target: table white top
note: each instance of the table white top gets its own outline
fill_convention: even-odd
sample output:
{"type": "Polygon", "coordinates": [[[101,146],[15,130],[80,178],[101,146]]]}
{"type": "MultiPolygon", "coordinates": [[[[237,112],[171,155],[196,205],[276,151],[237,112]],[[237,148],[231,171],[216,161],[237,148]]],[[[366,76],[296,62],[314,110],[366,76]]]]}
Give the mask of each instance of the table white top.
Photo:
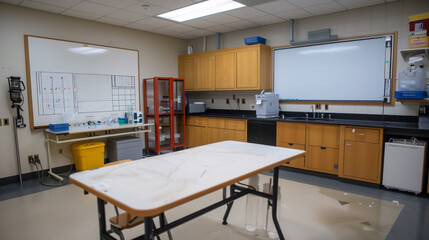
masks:
{"type": "Polygon", "coordinates": [[[278,147],[233,141],[225,141],[216,143],[134,161],[76,173],[70,175],[70,181],[104,200],[109,202],[128,212],[141,216],[154,216],[171,208],[255,175],[281,165],[305,154],[305,151],[278,147]]]}
{"type": "Polygon", "coordinates": [[[46,132],[52,134],[56,135],[75,134],[93,132],[102,131],[115,130],[133,128],[152,126],[155,124],[151,123],[135,123],[137,124],[132,123],[134,124],[114,125],[99,125],[91,126],[73,127],[66,131],[52,131],[49,129],[45,129],[46,132]]]}

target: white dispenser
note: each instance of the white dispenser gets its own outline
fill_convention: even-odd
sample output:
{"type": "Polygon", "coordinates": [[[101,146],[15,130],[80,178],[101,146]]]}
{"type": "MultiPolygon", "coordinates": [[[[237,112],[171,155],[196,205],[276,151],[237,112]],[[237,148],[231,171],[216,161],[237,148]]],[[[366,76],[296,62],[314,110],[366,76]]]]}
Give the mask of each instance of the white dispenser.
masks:
{"type": "Polygon", "coordinates": [[[416,66],[411,66],[399,74],[398,85],[398,91],[425,91],[425,76],[426,74],[424,69],[423,66],[418,67],[416,66]]]}
{"type": "Polygon", "coordinates": [[[260,94],[255,95],[256,101],[256,117],[259,118],[269,118],[278,117],[279,113],[279,95],[271,92],[266,93],[265,94],[263,90],[260,94]]]}

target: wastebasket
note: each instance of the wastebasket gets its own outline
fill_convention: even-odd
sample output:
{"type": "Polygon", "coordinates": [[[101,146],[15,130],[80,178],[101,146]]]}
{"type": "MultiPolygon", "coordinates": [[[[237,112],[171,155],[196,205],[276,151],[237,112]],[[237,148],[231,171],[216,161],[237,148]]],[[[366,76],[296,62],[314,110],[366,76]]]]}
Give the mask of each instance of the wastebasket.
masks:
{"type": "Polygon", "coordinates": [[[102,167],[104,166],[104,149],[105,143],[101,142],[87,142],[83,143],[78,143],[71,145],[71,147],[76,168],[77,171],[82,171],[102,167]]]}

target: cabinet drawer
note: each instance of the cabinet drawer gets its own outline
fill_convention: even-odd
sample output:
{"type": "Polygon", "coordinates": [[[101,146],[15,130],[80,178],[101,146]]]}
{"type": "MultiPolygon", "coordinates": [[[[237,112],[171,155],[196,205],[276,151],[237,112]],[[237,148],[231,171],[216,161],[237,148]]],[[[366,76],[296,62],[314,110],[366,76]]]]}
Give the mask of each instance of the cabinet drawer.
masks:
{"type": "Polygon", "coordinates": [[[339,151],[338,149],[330,148],[326,148],[311,146],[309,146],[307,150],[307,168],[313,170],[329,173],[337,174],[338,173],[339,151]]]}
{"type": "Polygon", "coordinates": [[[294,123],[282,122],[278,122],[277,125],[277,139],[279,143],[281,142],[286,143],[305,144],[306,136],[306,125],[303,123],[294,123]]]}
{"type": "Polygon", "coordinates": [[[221,129],[225,128],[225,119],[219,118],[208,118],[207,121],[207,127],[216,128],[223,128],[221,129]]]}
{"type": "MultiPolygon", "coordinates": [[[[297,158],[288,163],[283,164],[286,166],[297,167],[305,168],[305,157],[301,157],[297,158]]],[[[305,145],[303,144],[295,144],[291,145],[287,143],[279,142],[280,143],[276,146],[281,147],[288,148],[300,150],[305,150],[305,145]]]]}
{"type": "Polygon", "coordinates": [[[235,130],[239,130],[243,131],[245,130],[246,122],[245,120],[237,120],[227,119],[226,118],[225,123],[227,129],[235,130]]]}
{"type": "Polygon", "coordinates": [[[355,141],[371,143],[379,143],[380,130],[376,129],[370,129],[360,128],[346,127],[345,130],[345,140],[355,141]]]}
{"type": "Polygon", "coordinates": [[[335,148],[339,148],[340,131],[340,127],[338,126],[327,125],[315,124],[308,124],[308,144],[313,146],[317,146],[335,148]]]}
{"type": "Polygon", "coordinates": [[[205,127],[207,124],[207,118],[203,117],[188,117],[187,120],[187,125],[190,126],[198,126],[205,127]]]}

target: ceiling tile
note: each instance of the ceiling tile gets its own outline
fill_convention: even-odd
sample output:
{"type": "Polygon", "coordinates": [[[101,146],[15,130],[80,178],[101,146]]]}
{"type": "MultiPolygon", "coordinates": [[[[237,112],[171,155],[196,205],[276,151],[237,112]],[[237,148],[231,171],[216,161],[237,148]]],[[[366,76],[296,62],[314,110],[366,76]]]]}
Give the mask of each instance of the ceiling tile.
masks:
{"type": "Polygon", "coordinates": [[[315,15],[319,15],[343,11],[347,9],[335,2],[330,2],[332,3],[328,3],[310,7],[305,8],[303,9],[315,15]]]}
{"type": "Polygon", "coordinates": [[[130,23],[130,21],[121,20],[116,18],[104,17],[102,17],[95,20],[95,21],[99,22],[106,23],[114,25],[123,26],[130,23]]]}
{"type": "Polygon", "coordinates": [[[202,19],[210,21],[216,23],[220,24],[224,24],[232,22],[236,22],[242,19],[229,15],[228,15],[224,13],[217,13],[219,14],[215,14],[211,15],[201,18],[202,19]]]}
{"type": "Polygon", "coordinates": [[[178,34],[173,36],[181,39],[193,39],[198,38],[203,36],[201,35],[199,35],[186,33],[184,34],[178,34]]]}
{"type": "Polygon", "coordinates": [[[59,7],[42,3],[35,2],[31,1],[24,1],[18,5],[25,7],[36,9],[44,11],[56,13],[60,13],[66,10],[66,8],[59,7]]]}
{"type": "Polygon", "coordinates": [[[223,25],[216,25],[218,26],[208,27],[207,30],[212,31],[217,33],[218,32],[222,33],[229,32],[236,30],[236,29],[229,26],[223,25]]]}
{"type": "Polygon", "coordinates": [[[194,1],[186,0],[142,0],[139,2],[143,2],[148,4],[157,6],[171,10],[173,10],[190,5],[195,3],[194,1]]]}
{"type": "Polygon", "coordinates": [[[252,22],[245,20],[239,20],[241,21],[230,23],[227,24],[227,25],[234,28],[239,29],[245,29],[254,27],[259,26],[260,26],[260,24],[253,22],[252,22]]]}
{"type": "Polygon", "coordinates": [[[195,35],[199,37],[202,36],[206,36],[213,35],[216,33],[214,32],[203,29],[198,29],[200,30],[192,31],[187,33],[195,35]]]}
{"type": "Polygon", "coordinates": [[[146,16],[155,16],[165,12],[169,11],[168,9],[161,7],[156,6],[154,5],[150,5],[150,7],[144,7],[142,6],[146,3],[140,3],[134,4],[124,9],[133,12],[134,12],[145,15],[146,16]]]}
{"type": "Polygon", "coordinates": [[[88,0],[91,2],[97,3],[108,6],[121,9],[125,8],[129,6],[137,3],[139,1],[135,0],[88,0]]]}
{"type": "Polygon", "coordinates": [[[21,0],[1,0],[0,2],[9,3],[10,4],[17,5],[23,1],[21,0]]]}
{"type": "Polygon", "coordinates": [[[131,28],[139,30],[148,31],[155,29],[157,27],[155,27],[148,25],[136,23],[131,23],[124,26],[130,28],[131,28]]]}
{"type": "Polygon", "coordinates": [[[384,0],[358,0],[360,1],[352,0],[337,0],[337,2],[346,8],[349,9],[359,8],[384,3],[384,0]]]}
{"type": "Polygon", "coordinates": [[[245,8],[241,8],[225,12],[226,14],[241,18],[242,19],[246,19],[258,17],[263,16],[269,15],[268,14],[257,9],[250,7],[243,7],[245,8]]]}
{"type": "Polygon", "coordinates": [[[264,16],[250,19],[247,20],[249,21],[257,23],[261,25],[265,25],[277,23],[285,21],[284,20],[280,18],[273,15],[266,15],[268,16],[264,16]]]}
{"type": "Polygon", "coordinates": [[[91,20],[97,19],[97,18],[101,17],[100,15],[92,14],[84,12],[73,10],[69,9],[62,13],[64,15],[70,16],[78,18],[86,19],[91,20]]]}
{"type": "Polygon", "coordinates": [[[217,24],[213,22],[212,22],[202,19],[198,18],[200,19],[195,19],[183,22],[182,23],[187,25],[199,28],[204,28],[214,26],[217,24]]]}
{"type": "MultiPolygon", "coordinates": [[[[307,7],[313,6],[325,3],[333,2],[335,0],[287,0],[291,3],[297,6],[302,8],[307,7]]],[[[357,1],[359,0],[355,0],[353,1],[357,1]]]]}
{"type": "Polygon", "coordinates": [[[175,31],[180,33],[184,33],[197,30],[196,28],[188,26],[181,24],[174,24],[164,27],[164,29],[175,31]]]}
{"type": "Polygon", "coordinates": [[[273,2],[272,2],[256,6],[254,7],[268,13],[274,13],[291,10],[295,9],[299,8],[298,7],[290,3],[285,0],[281,0],[273,2]]]}
{"type": "Polygon", "coordinates": [[[36,0],[36,2],[43,3],[59,7],[68,8],[72,7],[82,1],[83,0],[36,0]]]}
{"type": "Polygon", "coordinates": [[[83,1],[70,9],[75,10],[92,14],[94,14],[103,16],[111,13],[118,10],[118,9],[95,3],[90,2],[86,1],[83,1]]]}
{"type": "Polygon", "coordinates": [[[139,14],[131,12],[124,10],[120,10],[107,15],[106,16],[106,17],[113,18],[124,21],[130,22],[134,22],[142,19],[147,18],[146,16],[139,14]]]}
{"type": "Polygon", "coordinates": [[[146,25],[152,26],[158,28],[163,27],[174,24],[173,22],[157,18],[153,17],[150,17],[145,19],[137,21],[136,23],[140,23],[146,25]]]}
{"type": "Polygon", "coordinates": [[[151,30],[151,32],[157,33],[159,34],[172,36],[171,35],[181,34],[181,33],[167,29],[163,28],[159,28],[151,30]]]}
{"type": "Polygon", "coordinates": [[[296,10],[293,10],[281,12],[274,14],[275,15],[285,20],[293,19],[297,19],[304,18],[312,16],[313,15],[303,10],[299,9],[294,9],[296,10]]]}

